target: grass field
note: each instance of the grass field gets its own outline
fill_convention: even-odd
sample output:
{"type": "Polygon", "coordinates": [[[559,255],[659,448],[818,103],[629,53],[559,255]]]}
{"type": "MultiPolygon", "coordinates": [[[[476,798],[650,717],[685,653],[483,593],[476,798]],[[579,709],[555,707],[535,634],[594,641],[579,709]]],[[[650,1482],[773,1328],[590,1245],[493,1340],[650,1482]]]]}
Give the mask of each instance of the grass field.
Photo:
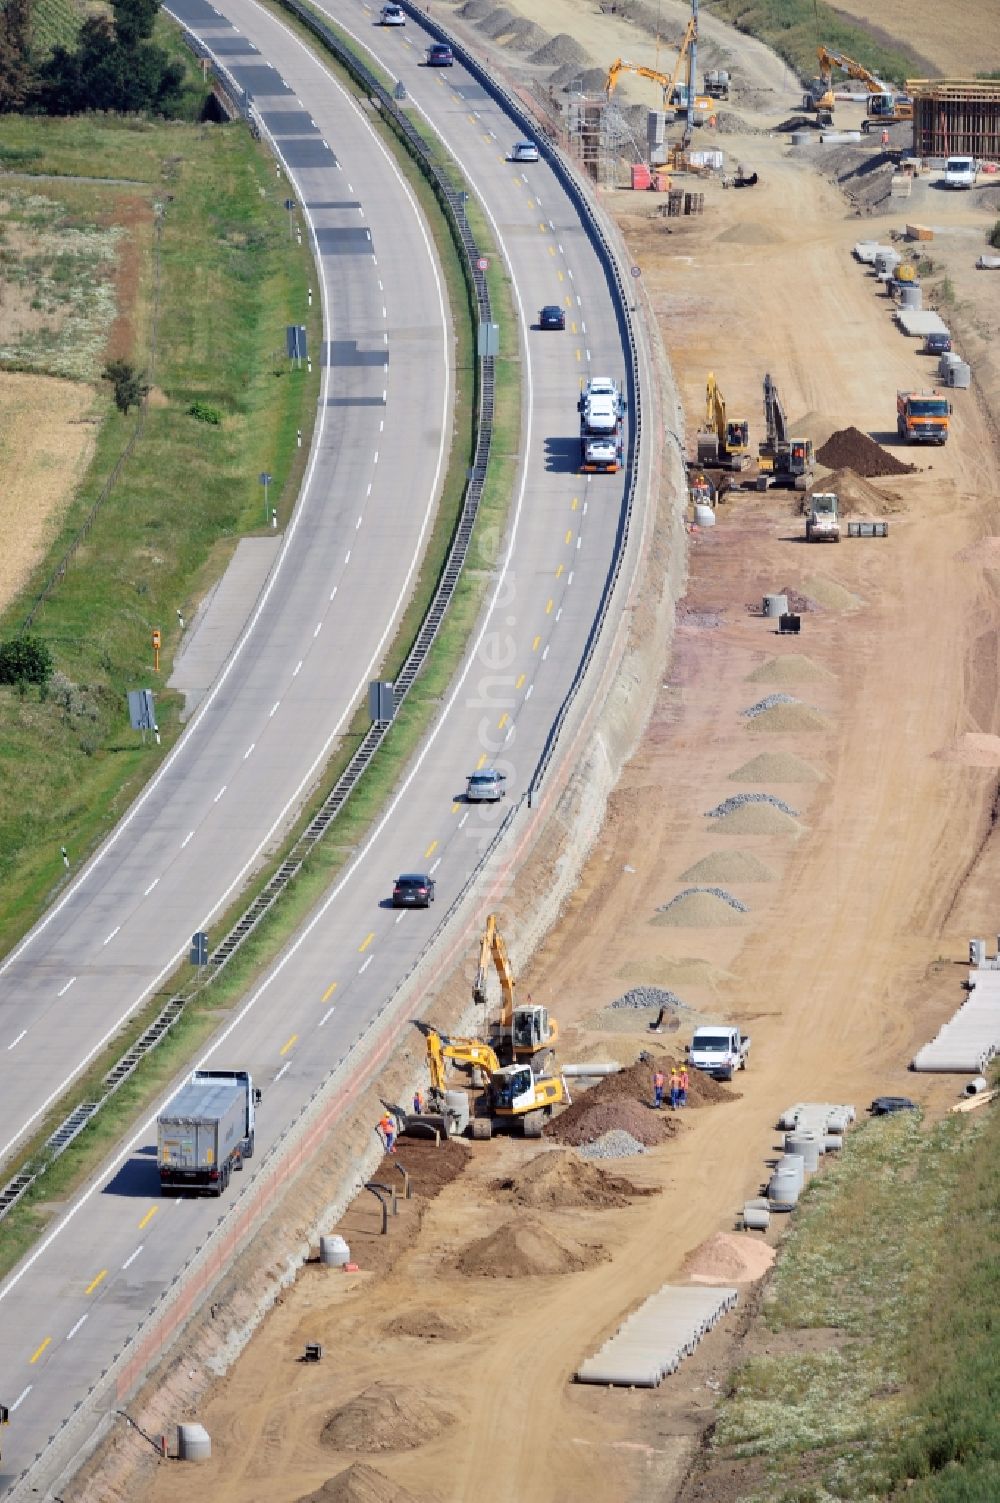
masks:
{"type": "Polygon", "coordinates": [[[842,52],[888,81],[900,82],[921,71],[915,52],[876,31],[877,13],[869,9],[870,27],[820,0],[705,0],[708,8],[727,22],[763,41],[790,65],[804,81],[815,77],[818,71],[817,48],[821,44],[833,51],[842,52]]]}
{"type": "Polygon", "coordinates": [[[988,1503],[1000,1496],[1000,1336],[995,1315],[1000,1273],[996,1252],[1000,1118],[995,1111],[973,1119],[950,1117],[929,1127],[912,1113],[871,1123],[848,1136],[841,1160],[816,1175],[800,1205],[742,1362],[732,1377],[707,1462],[717,1476],[745,1476],[745,1491],[727,1491],[726,1496],[754,1503],[824,1503],[835,1498],[861,1503],[905,1496],[920,1503],[988,1503]]]}

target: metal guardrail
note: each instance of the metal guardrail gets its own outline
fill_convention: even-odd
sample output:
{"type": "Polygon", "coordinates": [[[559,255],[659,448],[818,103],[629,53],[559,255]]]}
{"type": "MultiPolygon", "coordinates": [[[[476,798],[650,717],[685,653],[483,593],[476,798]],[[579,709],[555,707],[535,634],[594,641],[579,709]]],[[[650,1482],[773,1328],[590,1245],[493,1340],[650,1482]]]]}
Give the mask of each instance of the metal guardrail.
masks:
{"type": "MultiPolygon", "coordinates": [[[[63,1153],[181,1017],[188,1004],[215,978],[265,917],[300,870],[313,847],[321,840],[363,775],[390,730],[390,723],[374,722],[336,784],[262,890],[210,954],[206,977],[170,998],[164,1008],[105,1076],[97,1099],[77,1106],[45,1142],[38,1158],[0,1188],[0,1220],[18,1203],[48,1166],[63,1153]]],[[[484,487],[492,442],[495,383],[494,358],[483,356],[478,361],[478,397],[475,453],[449,550],[426,614],[394,685],[397,706],[404,700],[425,662],[446,613],[466,559],[484,487]]],[[[465,214],[464,201],[437,164],[429,146],[382,85],[299,0],[282,0],[323,42],[366,89],[428,176],[443,206],[457,244],[479,322],[491,321],[491,304],[486,278],[478,266],[480,251],[465,214]]],[[[251,102],[222,64],[212,63],[212,73],[259,136],[251,102]]],[[[185,38],[200,56],[209,56],[204,44],[185,29],[185,38]]],[[[131,443],[112,474],[114,478],[131,449],[131,443]]],[[[89,530],[96,507],[84,527],[89,530]]]]}

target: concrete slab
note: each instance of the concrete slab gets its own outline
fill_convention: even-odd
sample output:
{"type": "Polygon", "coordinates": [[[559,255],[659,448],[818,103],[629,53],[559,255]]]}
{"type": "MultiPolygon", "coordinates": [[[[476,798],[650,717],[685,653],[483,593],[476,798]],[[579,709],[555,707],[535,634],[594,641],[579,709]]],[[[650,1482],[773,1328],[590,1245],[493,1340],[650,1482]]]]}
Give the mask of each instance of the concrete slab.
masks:
{"type": "Polygon", "coordinates": [[[279,537],[258,537],[241,540],[225,574],[203,599],[185,635],[168,686],[186,694],[182,720],[188,719],[214,680],[239,637],[275,560],[281,541],[279,537]]]}

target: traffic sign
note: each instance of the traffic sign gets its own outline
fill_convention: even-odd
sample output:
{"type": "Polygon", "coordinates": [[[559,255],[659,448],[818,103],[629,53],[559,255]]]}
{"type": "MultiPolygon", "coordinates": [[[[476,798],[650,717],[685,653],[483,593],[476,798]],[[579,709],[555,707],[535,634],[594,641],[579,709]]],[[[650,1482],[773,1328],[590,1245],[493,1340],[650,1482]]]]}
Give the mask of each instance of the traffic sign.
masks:
{"type": "Polygon", "coordinates": [[[641,275],[641,268],[637,265],[632,265],[630,269],[630,273],[633,278],[639,278],[641,275]]]}
{"type": "Polygon", "coordinates": [[[489,262],[486,257],[479,257],[476,264],[478,270],[483,271],[488,270],[489,262]]]}

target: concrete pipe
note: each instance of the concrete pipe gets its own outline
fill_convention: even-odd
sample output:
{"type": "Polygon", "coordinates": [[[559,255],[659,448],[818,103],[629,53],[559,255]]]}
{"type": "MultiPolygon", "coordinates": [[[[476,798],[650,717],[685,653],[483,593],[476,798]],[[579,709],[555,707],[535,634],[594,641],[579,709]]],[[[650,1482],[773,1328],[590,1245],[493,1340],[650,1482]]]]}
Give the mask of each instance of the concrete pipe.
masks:
{"type": "Polygon", "coordinates": [[[964,1094],[971,1097],[980,1094],[988,1089],[988,1082],[985,1077],[979,1075],[965,1085],[964,1094]]]}
{"type": "Polygon", "coordinates": [[[341,1235],[320,1236],[319,1251],[319,1258],[322,1265],[340,1268],[350,1262],[350,1252],[349,1245],[341,1235]]]}
{"type": "Polygon", "coordinates": [[[600,1077],[612,1075],[620,1072],[622,1068],[620,1064],[605,1061],[600,1062],[565,1064],[560,1072],[567,1077],[600,1077]]]}
{"type": "Polygon", "coordinates": [[[825,1137],[825,1151],[829,1153],[841,1150],[843,1146],[843,1136],[838,1133],[827,1133],[825,1137]]]}

